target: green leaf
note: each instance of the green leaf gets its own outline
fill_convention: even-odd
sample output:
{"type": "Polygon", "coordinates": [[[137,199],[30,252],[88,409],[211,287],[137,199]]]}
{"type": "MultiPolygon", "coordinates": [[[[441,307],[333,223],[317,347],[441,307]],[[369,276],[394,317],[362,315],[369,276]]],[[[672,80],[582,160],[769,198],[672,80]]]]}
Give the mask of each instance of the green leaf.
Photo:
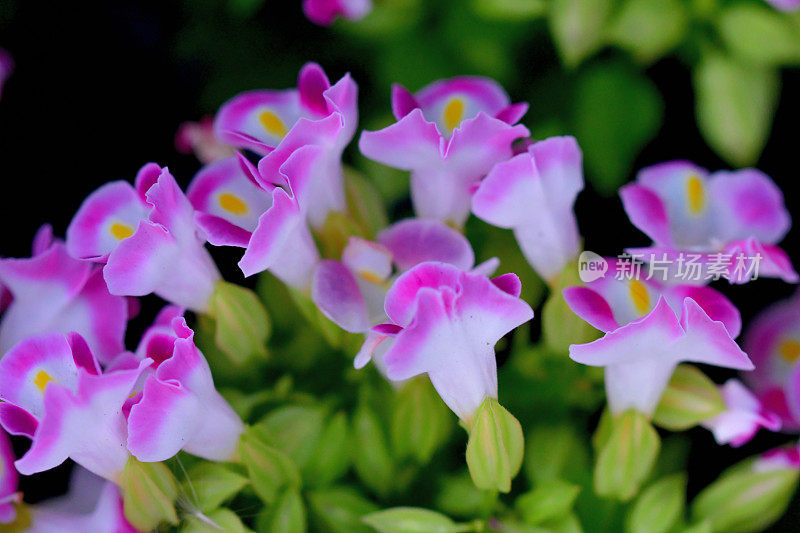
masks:
{"type": "Polygon", "coordinates": [[[506,20],[510,21],[533,20],[545,15],[547,10],[547,2],[544,0],[472,0],[472,6],[474,11],[483,18],[494,20],[506,20]]]}
{"type": "Polygon", "coordinates": [[[297,489],[289,489],[284,492],[271,507],[265,509],[263,513],[259,515],[257,522],[257,528],[260,533],[303,533],[307,531],[307,524],[305,507],[302,499],[297,489]]]}
{"type": "Polygon", "coordinates": [[[651,63],[671,50],[685,38],[689,24],[689,17],[684,3],[677,0],[626,0],[615,15],[608,31],[608,37],[611,42],[629,52],[640,62],[651,63]]]}
{"type": "Polygon", "coordinates": [[[422,465],[427,464],[436,450],[445,442],[453,426],[450,412],[437,394],[426,376],[404,382],[396,396],[391,426],[392,444],[396,457],[401,460],[412,458],[422,465]]]}
{"type": "Polygon", "coordinates": [[[248,479],[233,470],[231,466],[220,463],[202,462],[191,468],[187,475],[187,480],[183,483],[185,492],[191,497],[193,502],[201,512],[207,513],[217,508],[234,496],[248,484],[248,479]]]}
{"type": "Polygon", "coordinates": [[[125,518],[136,528],[143,531],[153,530],[163,523],[177,524],[178,520],[174,505],[178,492],[178,484],[170,470],[163,463],[157,462],[142,463],[131,456],[125,466],[120,478],[120,491],[123,497],[125,518]]]}
{"type": "Polygon", "coordinates": [[[692,517],[695,522],[708,522],[714,532],[748,532],[763,531],[783,514],[797,488],[800,472],[793,468],[786,468],[762,471],[753,468],[753,460],[746,460],[728,470],[716,481],[701,492],[692,503],[691,510],[692,517]]]}
{"type": "Polygon", "coordinates": [[[267,504],[273,504],[282,490],[288,488],[298,488],[301,484],[301,478],[297,468],[289,457],[283,452],[264,443],[252,428],[248,428],[242,436],[239,445],[239,456],[241,461],[247,469],[250,480],[258,496],[267,504]]]}
{"type": "Polygon", "coordinates": [[[686,502],[686,474],[682,473],[666,477],[653,484],[643,491],[634,504],[627,518],[626,529],[627,533],[667,533],[682,520],[686,502]]]}
{"type": "Polygon", "coordinates": [[[464,472],[463,474],[447,477],[442,480],[440,489],[436,494],[435,507],[449,515],[461,518],[472,518],[476,516],[485,516],[491,513],[496,503],[496,492],[477,489],[468,473],[464,472]]]}
{"type": "Polygon", "coordinates": [[[338,412],[330,418],[318,441],[316,448],[303,470],[304,479],[306,479],[308,485],[316,487],[328,485],[341,477],[347,472],[351,461],[348,438],[349,430],[347,418],[345,412],[338,412]]]}
{"type": "Polygon", "coordinates": [[[185,524],[181,530],[181,533],[218,533],[221,531],[228,533],[246,533],[251,531],[245,527],[237,515],[232,511],[228,509],[219,509],[209,513],[202,517],[191,515],[187,517],[185,524]]]}
{"type": "Polygon", "coordinates": [[[242,365],[252,357],[264,357],[268,354],[265,345],[270,332],[270,321],[265,309],[256,295],[248,289],[225,281],[219,281],[212,296],[209,312],[216,321],[215,343],[235,364],[242,365]]]}
{"type": "Polygon", "coordinates": [[[573,118],[573,128],[584,154],[588,178],[597,191],[605,195],[612,195],[629,177],[634,160],[641,150],[657,133],[662,120],[663,106],[660,95],[651,81],[642,74],[619,63],[595,64],[580,75],[577,81],[573,118]]]}
{"type": "Polygon", "coordinates": [[[580,487],[560,480],[553,479],[542,483],[538,483],[533,490],[520,496],[515,503],[515,507],[527,524],[539,525],[551,520],[555,520],[563,517],[571,511],[581,489],[580,487]]]}
{"type": "Polygon", "coordinates": [[[257,423],[252,426],[252,431],[259,435],[263,442],[280,450],[290,457],[296,466],[302,470],[311,457],[322,433],[326,415],[325,409],[319,407],[295,405],[285,405],[274,410],[269,413],[257,423]]]}
{"type": "Polygon", "coordinates": [[[652,469],[659,452],[660,442],[658,434],[643,414],[631,410],[621,414],[612,421],[613,426],[610,435],[599,451],[596,462],[594,476],[595,491],[601,496],[612,497],[622,501],[627,501],[634,497],[652,469]]]}
{"type": "Polygon", "coordinates": [[[696,68],[694,75],[696,98],[696,114],[699,127],[709,146],[733,166],[748,166],[756,162],[768,138],[779,91],[779,75],[771,68],[741,62],[714,52],[707,54],[696,68]]]}
{"type": "Polygon", "coordinates": [[[586,58],[596,52],[603,45],[603,31],[613,7],[613,0],[552,0],[550,4],[549,22],[552,36],[564,63],[570,67],[576,66],[586,58]]]}
{"type": "Polygon", "coordinates": [[[524,463],[524,469],[529,480],[535,483],[540,483],[559,479],[563,479],[575,483],[583,483],[589,469],[589,456],[583,442],[583,437],[571,426],[563,424],[555,426],[540,425],[534,426],[526,437],[526,449],[524,463]]]}
{"type": "Polygon", "coordinates": [[[732,54],[745,61],[768,65],[795,65],[800,63],[800,33],[785,14],[779,12],[763,3],[736,3],[725,8],[717,19],[717,28],[724,43],[732,54]]]}
{"type": "Polygon", "coordinates": [[[387,443],[386,433],[374,411],[368,405],[361,403],[354,414],[353,425],[355,442],[354,459],[354,467],[359,477],[365,485],[383,497],[391,493],[396,484],[394,462],[387,443]]]}
{"type": "Polygon", "coordinates": [[[724,411],[725,403],[717,386],[700,370],[693,365],[681,364],[676,369],[664,393],[661,398],[653,417],[653,422],[659,426],[672,431],[681,431],[697,425],[701,421],[714,417],[724,411]]]}
{"type": "Polygon", "coordinates": [[[474,483],[478,488],[503,492],[508,492],[511,487],[511,481],[521,468],[524,450],[524,441],[522,429],[517,419],[501,406],[496,399],[487,397],[476,412],[470,429],[466,455],[468,467],[474,483]]]}
{"type": "Polygon", "coordinates": [[[378,510],[377,506],[365,498],[355,490],[348,487],[337,487],[333,488],[315,490],[308,493],[309,506],[314,523],[318,525],[317,530],[333,533],[374,533],[373,529],[362,522],[362,517],[378,510]]]}
{"type": "Polygon", "coordinates": [[[398,507],[380,511],[364,516],[362,520],[380,533],[453,533],[465,531],[463,527],[458,525],[448,517],[437,512],[421,508],[403,507],[398,507]]]}

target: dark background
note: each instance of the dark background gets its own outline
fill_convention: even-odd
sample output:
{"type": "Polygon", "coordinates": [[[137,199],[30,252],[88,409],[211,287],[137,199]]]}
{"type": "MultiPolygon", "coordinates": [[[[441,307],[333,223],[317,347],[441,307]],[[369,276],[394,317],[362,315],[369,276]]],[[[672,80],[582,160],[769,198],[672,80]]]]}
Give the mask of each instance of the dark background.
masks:
{"type": "MultiPolygon", "coordinates": [[[[151,160],[169,166],[181,185],[186,185],[200,165],[193,157],[176,153],[173,136],[179,123],[211,114],[223,100],[246,88],[293,86],[296,73],[306,60],[318,60],[334,80],[349,70],[359,84],[362,116],[388,112],[389,92],[366,71],[371,49],[350,44],[339,46],[328,29],[316,27],[303,18],[298,2],[271,2],[248,18],[238,17],[207,2],[190,14],[186,4],[165,1],[63,2],[55,3],[0,0],[0,45],[12,53],[17,66],[0,99],[0,155],[3,192],[0,213],[0,255],[28,257],[33,234],[43,222],[53,223],[56,234],[61,236],[83,198],[102,183],[115,179],[132,180],[139,166],[151,160]]],[[[662,94],[665,104],[665,121],[656,139],[637,157],[636,168],[673,158],[687,158],[711,169],[727,167],[704,143],[695,124],[690,73],[678,60],[664,59],[646,70],[662,94]]],[[[795,198],[800,146],[800,71],[784,71],[782,94],[771,138],[758,165],[781,186],[794,219],[800,221],[800,209],[795,198]]],[[[616,256],[623,246],[647,245],[647,239],[629,224],[617,197],[603,198],[589,189],[580,196],[577,210],[587,249],[616,256]]],[[[690,492],[695,492],[736,460],[786,441],[782,435],[762,435],[740,451],[716,445],[707,430],[693,432],[690,492]]],[[[745,321],[775,300],[790,295],[794,288],[777,280],[762,280],[755,284],[722,288],[741,309],[745,321]]],[[[547,36],[532,35],[528,44],[537,56],[550,59],[536,68],[553,69],[559,64],[547,36]]],[[[782,243],[796,265],[800,264],[797,228],[782,243]]],[[[63,468],[47,475],[47,492],[58,492],[63,486],[63,468]]],[[[523,49],[519,62],[523,80],[536,77],[523,49]]],[[[535,95],[508,87],[513,101],[526,100],[537,107],[535,95]]],[[[230,280],[241,281],[235,270],[223,265],[230,280]]],[[[22,485],[35,500],[29,481],[22,485]]],[[[403,213],[408,204],[401,203],[394,211],[403,213]]],[[[783,519],[789,525],[797,516],[783,519]]]]}

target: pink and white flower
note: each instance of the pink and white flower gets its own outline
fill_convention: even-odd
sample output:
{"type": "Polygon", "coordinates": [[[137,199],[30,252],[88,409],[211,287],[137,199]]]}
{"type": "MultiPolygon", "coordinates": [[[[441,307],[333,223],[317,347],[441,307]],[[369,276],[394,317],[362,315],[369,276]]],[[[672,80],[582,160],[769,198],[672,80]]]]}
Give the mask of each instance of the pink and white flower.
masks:
{"type": "Polygon", "coordinates": [[[21,496],[18,490],[18,473],[14,465],[16,459],[10,439],[6,432],[0,429],[0,524],[8,524],[15,521],[17,514],[16,505],[21,500],[21,496]]]}
{"type": "Polygon", "coordinates": [[[215,135],[212,117],[206,116],[197,122],[187,121],[180,124],[175,137],[175,147],[178,152],[186,154],[193,153],[201,163],[206,164],[234,155],[234,148],[218,140],[215,135]]]}
{"type": "Polygon", "coordinates": [[[307,18],[316,24],[326,26],[331,25],[338,16],[353,21],[359,20],[366,16],[372,9],[372,0],[303,0],[303,10],[307,18]]]}
{"type": "Polygon", "coordinates": [[[652,247],[627,250],[634,256],[662,258],[675,265],[688,254],[696,255],[698,263],[703,266],[702,280],[709,281],[711,270],[734,283],[745,283],[755,276],[777,277],[789,282],[797,282],[799,278],[785,252],[777,246],[792,225],[780,190],[770,178],[758,170],[720,171],[710,174],[706,170],[686,161],[674,161],[648,167],[640,172],[635,183],[624,186],[619,192],[626,211],[633,224],[653,240],[652,247]]]}
{"type": "Polygon", "coordinates": [[[704,421],[700,424],[712,432],[717,443],[739,447],[750,441],[761,427],[770,431],[778,431],[781,427],[781,421],[778,415],[767,410],[753,393],[737,379],[731,379],[719,388],[726,406],[725,411],[710,419],[704,421]]]}
{"type": "Polygon", "coordinates": [[[128,318],[128,304],[124,298],[110,294],[100,269],[89,263],[71,258],[63,242],[53,240],[51,227],[43,225],[34,240],[33,257],[25,259],[0,259],[0,282],[8,291],[7,307],[0,321],[0,357],[20,341],[30,336],[47,332],[77,332],[84,336],[93,351],[101,361],[106,362],[121,352],[128,318]]]}
{"type": "Polygon", "coordinates": [[[247,159],[240,155],[207,165],[195,176],[188,190],[188,197],[198,212],[196,219],[211,245],[243,247],[245,251],[239,265],[246,277],[267,269],[289,286],[302,290],[309,289],[313,271],[320,257],[305,216],[305,210],[310,174],[317,161],[323,157],[323,150],[317,146],[305,146],[295,151],[280,167],[281,186],[267,180],[247,159]]]}
{"type": "Polygon", "coordinates": [[[756,458],[753,464],[753,470],[757,472],[766,472],[785,469],[792,470],[800,470],[800,446],[796,444],[777,448],[765,452],[756,458]]]}
{"type": "MultiPolygon", "coordinates": [[[[244,427],[243,422],[216,390],[208,363],[194,343],[194,334],[181,316],[172,319],[172,335],[168,336],[164,329],[163,320],[155,324],[144,346],[145,360],[153,363],[154,371],[144,381],[141,397],[136,399],[128,417],[128,448],[137,459],[145,462],[162,461],[174,456],[181,450],[206,459],[218,461],[230,460],[234,454],[244,427]]],[[[162,319],[178,310],[168,309],[162,319]]]]}
{"type": "Polygon", "coordinates": [[[137,296],[154,293],[169,301],[196,311],[205,311],[220,275],[210,255],[204,247],[205,237],[195,224],[193,208],[168,170],[152,163],[143,166],[136,178],[135,187],[124,181],[110,182],[92,193],[83,203],[67,229],[67,248],[71,256],[81,259],[104,263],[103,274],[111,294],[137,296]]]}
{"type": "Polygon", "coordinates": [[[461,227],[469,215],[471,196],[477,184],[495,164],[510,158],[513,154],[512,141],[530,134],[523,125],[515,125],[527,109],[527,103],[512,104],[504,90],[493,80],[477,77],[460,77],[431,83],[413,95],[402,86],[395,85],[392,94],[392,110],[398,122],[378,131],[364,131],[359,142],[360,151],[366,156],[391,167],[411,171],[411,193],[416,215],[425,218],[435,218],[461,227]]]}
{"type": "Polygon", "coordinates": [[[525,152],[494,166],[480,183],[472,201],[472,211],[479,218],[498,227],[513,229],[516,239],[529,263],[545,280],[551,280],[561,272],[566,264],[577,257],[581,246],[577,223],[573,210],[575,199],[584,186],[581,151],[574,137],[555,137],[531,144],[525,152]]]}
{"type": "Polygon", "coordinates": [[[564,290],[564,299],[575,313],[605,334],[602,338],[591,343],[570,345],[570,357],[579,363],[605,367],[605,384],[610,409],[614,415],[633,408],[646,415],[652,414],[676,366],[683,360],[743,370],[751,370],[754,366],[734,341],[742,326],[739,311],[720,293],[710,287],[664,286],[653,280],[601,278],[582,287],[572,287],[564,290]]]}
{"type": "Polygon", "coordinates": [[[259,162],[259,171],[268,183],[286,186],[281,168],[297,149],[310,145],[318,147],[320,153],[315,156],[304,180],[304,192],[299,192],[300,183],[294,183],[292,187],[295,193],[303,197],[302,208],[311,225],[316,228],[322,226],[330,212],[345,212],[346,205],[341,157],[343,151],[354,135],[358,121],[357,98],[357,86],[348,73],[332,86],[321,67],[315,63],[307,63],[300,71],[297,89],[281,90],[260,90],[243,93],[223,104],[215,118],[215,130],[219,139],[232,146],[251,149],[265,157],[259,162]]]}
{"type": "Polygon", "coordinates": [[[33,440],[31,447],[23,457],[15,462],[16,469],[25,476],[51,469],[70,458],[95,474],[116,482],[129,457],[126,447],[126,424],[122,409],[141,373],[152,361],[145,360],[136,368],[105,373],[101,373],[99,364],[84,339],[77,334],[46,333],[20,342],[0,360],[0,415],[0,423],[10,434],[27,436],[33,440]]]}
{"type": "Polygon", "coordinates": [[[449,407],[468,424],[485,397],[497,398],[497,371],[494,346],[505,334],[531,319],[534,311],[519,297],[521,286],[516,274],[507,274],[490,280],[486,275],[462,270],[453,265],[437,262],[424,262],[410,269],[396,280],[385,299],[385,310],[390,322],[372,328],[383,338],[366,340],[372,345],[356,363],[359,368],[368,362],[371,352],[383,339],[392,338],[393,342],[383,357],[387,376],[390,380],[401,381],[426,372],[438,393],[449,407]]]}
{"type": "Polygon", "coordinates": [[[775,304],[759,314],[750,324],[744,337],[744,346],[756,365],[756,369],[745,376],[745,380],[767,409],[779,415],[782,420],[784,429],[795,432],[800,430],[800,293],[796,293],[793,297],[775,304]]]}
{"type": "Polygon", "coordinates": [[[800,0],[767,0],[767,2],[775,8],[779,10],[788,12],[793,11],[800,9],[800,0]]]}
{"type": "Polygon", "coordinates": [[[440,221],[429,219],[406,219],[395,224],[379,234],[376,243],[352,236],[343,252],[341,261],[329,259],[321,261],[314,271],[311,295],[315,303],[328,318],[347,331],[357,333],[367,332],[369,328],[387,320],[383,305],[387,293],[397,275],[423,262],[434,261],[451,264],[463,270],[470,270],[474,265],[474,253],[467,239],[460,233],[440,221]]]}

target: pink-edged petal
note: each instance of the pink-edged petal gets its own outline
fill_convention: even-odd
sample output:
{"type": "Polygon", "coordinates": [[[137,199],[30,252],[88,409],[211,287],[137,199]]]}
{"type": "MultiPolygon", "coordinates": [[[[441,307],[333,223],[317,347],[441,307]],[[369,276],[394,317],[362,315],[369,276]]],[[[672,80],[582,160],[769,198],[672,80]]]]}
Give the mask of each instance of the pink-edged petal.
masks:
{"type": "Polygon", "coordinates": [[[437,165],[442,158],[442,139],[435,124],[426,120],[421,109],[414,109],[396,123],[378,131],[364,131],[361,135],[359,142],[359,149],[365,156],[388,166],[404,170],[414,170],[437,165]]]}
{"type": "Polygon", "coordinates": [[[407,270],[421,263],[429,261],[436,261],[451,264],[461,269],[470,269],[474,264],[474,254],[468,240],[459,232],[440,221],[433,219],[408,219],[396,223],[379,234],[378,239],[380,243],[391,251],[394,262],[401,271],[407,270]]]}
{"type": "Polygon", "coordinates": [[[205,166],[194,177],[187,191],[187,197],[194,208],[201,213],[219,218],[249,233],[255,229],[260,215],[270,207],[271,201],[271,194],[253,183],[243,170],[240,158],[230,157],[205,166]]]}
{"type": "Polygon", "coordinates": [[[273,202],[271,207],[262,215],[239,265],[246,277],[269,269],[284,282],[295,288],[304,289],[310,285],[314,265],[319,261],[319,253],[308,228],[305,224],[299,207],[294,199],[281,188],[277,188],[273,193],[273,202]]]}
{"type": "Polygon", "coordinates": [[[364,17],[370,10],[372,6],[372,0],[303,0],[303,10],[308,19],[318,25],[327,26],[331,25],[338,16],[351,20],[358,20],[364,17]]]}
{"type": "Polygon", "coordinates": [[[231,146],[251,149],[263,155],[269,152],[270,148],[277,146],[301,116],[299,92],[295,90],[258,90],[239,94],[221,106],[215,118],[214,129],[218,138],[231,146]]]}
{"type": "Polygon", "coordinates": [[[380,324],[370,329],[366,336],[365,340],[354,360],[354,368],[361,369],[380,352],[385,352],[388,346],[394,341],[390,340],[397,335],[403,329],[393,324],[380,324]]]}
{"type": "Polygon", "coordinates": [[[392,112],[398,121],[420,106],[413,94],[400,84],[392,84],[391,102],[392,112]]]}
{"type": "Polygon", "coordinates": [[[537,208],[546,201],[542,192],[538,174],[532,158],[529,154],[523,154],[497,164],[481,182],[472,199],[472,210],[475,215],[485,221],[502,228],[512,228],[533,220],[537,208]]]}
{"type": "MultiPolygon", "coordinates": [[[[790,283],[797,283],[800,278],[794,268],[787,253],[777,246],[761,243],[752,237],[742,241],[736,241],[729,243],[722,255],[728,260],[724,276],[732,283],[743,284],[760,277],[771,277],[781,279],[790,283]]],[[[709,262],[713,262],[714,258],[709,258],[709,262]]]]}
{"type": "Polygon", "coordinates": [[[493,275],[500,265],[500,260],[496,257],[492,257],[475,266],[471,271],[474,273],[490,276],[493,275]]]}
{"type": "Polygon", "coordinates": [[[81,368],[90,374],[97,375],[101,374],[100,364],[95,356],[86,340],[79,334],[75,332],[69,332],[66,337],[71,350],[73,359],[77,368],[81,368]]]}
{"type": "Polygon", "coordinates": [[[736,171],[720,171],[713,173],[709,181],[709,193],[714,204],[716,229],[715,237],[724,241],[752,238],[764,243],[775,244],[783,238],[791,226],[791,218],[785,206],[783,194],[777,185],[764,173],[755,169],[745,169],[736,171]]]}
{"type": "Polygon", "coordinates": [[[741,331],[741,315],[737,307],[724,295],[715,289],[705,286],[696,286],[680,285],[678,286],[670,286],[665,289],[663,294],[667,301],[675,312],[681,312],[686,298],[690,298],[701,307],[711,320],[723,323],[731,338],[737,338],[741,331]]]}
{"type": "Polygon", "coordinates": [[[29,413],[25,410],[13,404],[3,401],[0,405],[0,425],[10,434],[16,436],[24,436],[32,439],[38,426],[38,421],[29,413]]]}
{"type": "Polygon", "coordinates": [[[55,242],[52,225],[48,224],[43,224],[37,231],[34,237],[32,245],[32,256],[38,255],[49,249],[55,242]]]}
{"type": "Polygon", "coordinates": [[[455,268],[448,268],[442,263],[427,262],[420,264],[399,276],[387,294],[385,302],[385,309],[388,316],[394,323],[402,327],[407,327],[413,318],[416,311],[417,294],[422,288],[457,287],[459,278],[459,270],[455,268]]]}
{"type": "Polygon", "coordinates": [[[519,278],[516,274],[508,273],[491,279],[493,284],[504,292],[516,298],[520,297],[522,286],[519,278]]]}
{"type": "Polygon", "coordinates": [[[368,312],[366,303],[354,276],[348,268],[339,261],[329,260],[322,260],[315,269],[311,287],[312,299],[322,312],[331,320],[345,330],[353,333],[364,332],[369,328],[368,312]]]}
{"type": "Polygon", "coordinates": [[[104,261],[120,242],[131,235],[141,220],[146,218],[148,211],[147,205],[142,202],[135,189],[126,181],[115,181],[102,186],[86,198],[67,229],[67,249],[74,258],[104,261]]]}
{"type": "Polygon", "coordinates": [[[563,294],[565,301],[574,313],[593,326],[601,331],[606,332],[612,331],[618,328],[619,324],[614,317],[612,310],[608,303],[602,296],[592,289],[584,287],[571,287],[564,289],[563,294]]]}
{"type": "Polygon", "coordinates": [[[300,71],[298,78],[298,88],[300,103],[305,109],[315,115],[324,116],[329,112],[326,100],[323,95],[326,90],[330,87],[330,83],[323,69],[316,63],[311,62],[305,64],[300,71]]]}
{"type": "Polygon", "coordinates": [[[778,416],[763,409],[758,399],[739,381],[735,379],[729,379],[721,388],[721,392],[726,405],[725,411],[713,418],[703,421],[702,425],[712,432],[718,444],[729,444],[735,447],[739,447],[749,442],[762,427],[770,431],[778,431],[781,427],[781,422],[778,416]]]}
{"type": "Polygon", "coordinates": [[[748,357],[733,340],[722,322],[712,320],[699,304],[687,296],[684,300],[680,321],[685,334],[681,341],[681,352],[680,357],[685,361],[699,362],[739,370],[752,370],[754,366],[748,357]]]}
{"type": "Polygon", "coordinates": [[[637,183],[631,183],[622,187],[619,192],[624,208],[629,218],[634,225],[650,237],[653,241],[662,245],[668,245],[672,243],[671,231],[665,205],[655,192],[637,183]]]}
{"type": "Polygon", "coordinates": [[[18,488],[19,476],[14,466],[15,456],[12,444],[7,434],[0,429],[0,525],[13,522],[16,517],[16,509],[14,504],[21,499],[21,494],[17,493],[18,488]]]}
{"type": "Polygon", "coordinates": [[[463,122],[473,118],[481,112],[493,117],[509,106],[509,99],[503,88],[492,79],[474,76],[463,76],[454,78],[435,81],[417,92],[415,96],[427,119],[437,124],[441,133],[448,135],[463,122]]]}
{"type": "Polygon", "coordinates": [[[392,253],[385,245],[373,242],[357,237],[350,237],[342,253],[342,263],[353,272],[373,282],[383,282],[391,275],[393,258],[392,253]]]}
{"type": "Polygon", "coordinates": [[[147,197],[147,193],[151,187],[157,183],[164,170],[161,166],[154,162],[150,162],[142,166],[137,173],[134,182],[135,189],[139,197],[143,203],[148,203],[147,197]]]}
{"type": "Polygon", "coordinates": [[[525,102],[512,104],[502,109],[495,114],[495,118],[509,124],[516,124],[525,114],[529,110],[529,105],[525,102]]]}
{"type": "Polygon", "coordinates": [[[252,232],[246,230],[222,218],[204,213],[199,212],[195,214],[195,222],[205,235],[208,242],[215,246],[233,246],[242,248],[246,248],[252,236],[252,232]]]}
{"type": "MultiPolygon", "coordinates": [[[[358,86],[348,72],[331,87],[324,92],[323,95],[328,105],[329,109],[341,115],[344,122],[342,132],[337,141],[337,145],[343,149],[352,139],[356,131],[358,119],[358,86]]],[[[353,2],[359,2],[364,0],[347,0],[353,2]]]]}

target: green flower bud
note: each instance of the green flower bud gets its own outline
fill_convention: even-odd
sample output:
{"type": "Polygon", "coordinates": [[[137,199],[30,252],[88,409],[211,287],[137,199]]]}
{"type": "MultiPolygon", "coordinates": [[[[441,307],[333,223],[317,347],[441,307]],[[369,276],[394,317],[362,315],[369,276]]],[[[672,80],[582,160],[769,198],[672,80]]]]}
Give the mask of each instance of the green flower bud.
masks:
{"type": "Polygon", "coordinates": [[[627,518],[626,529],[627,533],[666,533],[673,530],[674,526],[682,520],[685,507],[686,493],[686,475],[682,473],[665,477],[651,485],[643,491],[634,504],[627,518]]]}
{"type": "Polygon", "coordinates": [[[241,463],[245,465],[250,480],[257,494],[266,504],[274,504],[283,488],[298,488],[301,484],[301,478],[296,466],[285,453],[264,443],[253,428],[248,428],[242,436],[240,440],[238,452],[241,463]]]}
{"type": "Polygon", "coordinates": [[[362,520],[380,533],[454,533],[468,531],[469,527],[458,524],[445,515],[427,509],[407,507],[397,507],[380,511],[364,516],[362,520]]]}
{"type": "Polygon", "coordinates": [[[638,492],[641,485],[649,474],[659,453],[660,441],[658,434],[643,414],[630,410],[612,419],[610,431],[606,439],[600,439],[598,450],[594,474],[594,486],[597,493],[602,496],[611,497],[627,502],[638,492]]]}
{"type": "Polygon", "coordinates": [[[140,462],[131,456],[121,474],[120,479],[120,489],[124,504],[124,514],[129,523],[138,529],[144,531],[154,530],[162,523],[178,524],[178,520],[174,505],[178,492],[178,484],[172,473],[163,463],[157,462],[146,463],[140,462]]]}
{"type": "Polygon", "coordinates": [[[531,491],[520,496],[515,503],[515,508],[523,518],[526,523],[534,525],[539,525],[551,520],[555,520],[565,516],[572,510],[574,503],[580,492],[580,487],[560,480],[553,479],[539,484],[531,491]]]}
{"type": "Polygon", "coordinates": [[[209,312],[216,322],[215,343],[230,359],[234,364],[243,365],[253,357],[267,357],[267,352],[265,344],[270,332],[270,322],[266,311],[255,293],[246,288],[223,281],[219,281],[212,296],[209,312]]]}
{"type": "Polygon", "coordinates": [[[693,427],[702,421],[716,416],[725,410],[725,404],[717,386],[700,370],[693,365],[681,364],[676,369],[660,401],[653,417],[653,422],[659,426],[672,431],[680,431],[693,427]]]}
{"type": "Polygon", "coordinates": [[[521,469],[524,450],[524,441],[522,429],[517,419],[501,406],[496,399],[487,397],[473,416],[473,422],[470,428],[466,456],[470,473],[477,488],[507,492],[511,489],[511,481],[521,469]]]}
{"type": "Polygon", "coordinates": [[[590,342],[600,337],[600,332],[573,312],[564,299],[562,292],[566,287],[583,285],[578,276],[578,268],[576,262],[570,262],[563,270],[559,276],[550,283],[551,291],[542,310],[542,337],[547,348],[558,354],[567,354],[570,345],[590,342]]]}

